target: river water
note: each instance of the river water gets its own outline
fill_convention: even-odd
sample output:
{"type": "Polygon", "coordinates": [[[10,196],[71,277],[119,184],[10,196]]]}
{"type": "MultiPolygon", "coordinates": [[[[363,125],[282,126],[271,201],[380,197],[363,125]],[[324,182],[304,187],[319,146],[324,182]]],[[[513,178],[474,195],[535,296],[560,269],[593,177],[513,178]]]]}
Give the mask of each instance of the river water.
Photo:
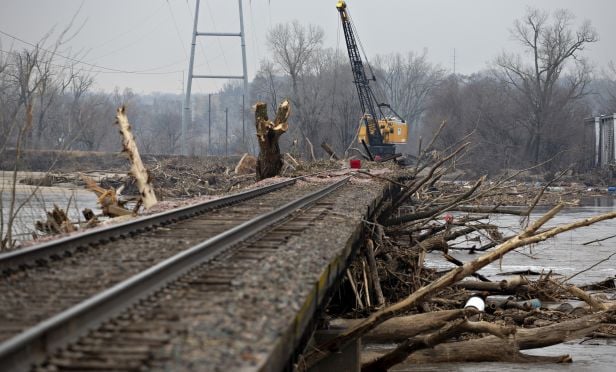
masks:
{"type": "MultiPolygon", "coordinates": [[[[551,270],[556,273],[567,277],[586,269],[616,252],[616,238],[586,245],[584,243],[616,234],[616,220],[608,220],[593,225],[564,233],[557,237],[530,247],[521,248],[504,256],[502,260],[489,265],[478,272],[496,281],[505,278],[498,273],[530,269],[539,272],[551,270]]],[[[392,371],[515,371],[526,370],[549,371],[616,371],[616,340],[597,339],[588,341],[577,340],[549,347],[522,351],[524,353],[538,355],[558,355],[569,354],[574,362],[570,364],[527,364],[505,363],[461,363],[424,365],[420,366],[403,364],[395,367],[392,371]]],[[[583,200],[583,206],[570,208],[562,211],[545,227],[568,223],[591,216],[616,210],[616,197],[602,197],[583,200]]],[[[616,276],[616,255],[610,259],[571,279],[573,284],[588,284],[616,276]]],[[[520,231],[520,217],[507,215],[497,215],[490,221],[505,228],[504,235],[520,231]]],[[[430,253],[426,260],[426,265],[445,269],[453,266],[441,258],[439,253],[430,253]]],[[[464,262],[474,259],[478,255],[470,255],[466,252],[453,250],[449,253],[464,262]]],[[[459,241],[460,246],[470,246],[481,243],[459,241]]],[[[532,221],[541,216],[543,211],[539,210],[531,216],[532,221]]],[[[486,244],[487,240],[482,240],[482,244],[486,244]]]]}
{"type": "MultiPolygon", "coordinates": [[[[30,240],[32,236],[35,221],[39,220],[46,221],[46,211],[51,211],[55,205],[65,210],[72,221],[84,221],[81,211],[85,208],[90,208],[97,214],[101,212],[97,205],[95,194],[80,187],[68,185],[61,187],[35,187],[18,183],[13,197],[12,189],[11,172],[0,171],[0,190],[2,201],[1,210],[3,219],[2,228],[3,237],[6,231],[9,219],[11,202],[14,198],[14,209],[13,238],[19,241],[30,240]]],[[[32,172],[20,172],[18,178],[31,177],[40,177],[44,173],[32,172]]]]}

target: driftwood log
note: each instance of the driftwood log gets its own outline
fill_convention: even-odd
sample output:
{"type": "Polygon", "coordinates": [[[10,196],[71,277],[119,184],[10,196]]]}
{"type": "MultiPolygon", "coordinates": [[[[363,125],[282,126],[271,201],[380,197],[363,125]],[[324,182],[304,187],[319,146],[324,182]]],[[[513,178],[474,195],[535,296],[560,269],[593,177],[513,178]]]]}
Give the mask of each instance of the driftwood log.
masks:
{"type": "Polygon", "coordinates": [[[459,335],[463,332],[478,333],[489,333],[494,335],[501,339],[506,339],[509,335],[513,335],[516,331],[515,327],[499,325],[481,321],[477,322],[471,322],[465,319],[458,319],[451,322],[444,327],[432,333],[409,338],[400,344],[393,350],[373,360],[362,365],[362,371],[367,372],[388,370],[391,367],[402,362],[411,354],[420,350],[429,349],[448,340],[453,337],[459,335]]]}
{"type": "Polygon", "coordinates": [[[259,145],[259,153],[256,166],[256,172],[257,180],[273,177],[279,174],[284,164],[279,145],[279,137],[288,130],[288,119],[291,112],[289,100],[285,100],[279,105],[274,122],[270,121],[267,114],[267,104],[264,102],[257,102],[255,106],[255,117],[256,133],[259,145]]]}
{"type": "MultiPolygon", "coordinates": [[[[503,362],[510,361],[515,362],[534,361],[522,354],[510,354],[505,351],[517,349],[524,350],[546,347],[586,336],[599,327],[602,323],[609,322],[614,316],[613,312],[601,312],[543,327],[533,328],[517,328],[515,338],[504,339],[496,336],[488,336],[480,338],[457,342],[444,343],[437,345],[430,349],[419,350],[407,357],[406,362],[415,364],[430,363],[498,361],[503,362]]],[[[399,330],[392,334],[396,340],[402,340],[404,336],[409,338],[417,335],[414,329],[408,328],[407,332],[399,330]]],[[[364,352],[362,356],[362,361],[369,362],[382,355],[382,352],[364,352]]],[[[377,327],[374,331],[383,326],[383,330],[387,329],[384,322],[381,326],[377,327]]],[[[390,319],[391,324],[395,324],[394,319],[390,319]]],[[[385,334],[381,333],[380,337],[384,338],[385,334]]]]}
{"type": "MultiPolygon", "coordinates": [[[[362,342],[371,343],[384,343],[399,342],[414,336],[443,327],[450,321],[456,319],[464,317],[465,313],[464,309],[455,309],[453,310],[445,310],[391,318],[362,336],[362,342]]],[[[337,329],[343,329],[351,327],[361,323],[362,319],[335,319],[330,321],[330,327],[337,329]]]]}
{"type": "Polygon", "coordinates": [[[322,141],[321,146],[323,149],[330,157],[331,158],[335,160],[340,160],[340,159],[335,152],[328,143],[322,141]]]}
{"type": "Polygon", "coordinates": [[[118,124],[120,128],[120,132],[122,136],[123,150],[128,156],[131,163],[131,169],[130,173],[135,179],[140,194],[142,206],[147,209],[151,207],[157,203],[157,199],[150,179],[149,174],[142,161],[127,117],[125,107],[123,106],[117,109],[116,118],[116,124],[118,124]]]}

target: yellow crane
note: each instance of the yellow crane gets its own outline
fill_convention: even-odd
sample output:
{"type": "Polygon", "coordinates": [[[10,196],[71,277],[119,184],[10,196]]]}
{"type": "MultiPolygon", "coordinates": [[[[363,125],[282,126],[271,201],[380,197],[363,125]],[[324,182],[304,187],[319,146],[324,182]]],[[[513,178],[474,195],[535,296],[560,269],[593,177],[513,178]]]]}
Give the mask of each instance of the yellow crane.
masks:
{"type": "Polygon", "coordinates": [[[346,1],[341,0],[337,2],[336,7],[339,12],[344,32],[346,44],[354,80],[363,114],[361,119],[358,140],[368,145],[371,159],[372,155],[389,156],[395,154],[395,144],[406,144],[408,139],[408,124],[398,116],[388,103],[378,103],[370,86],[358,46],[351,21],[347,11],[346,1]],[[394,115],[387,116],[383,114],[382,108],[388,108],[394,115]]]}

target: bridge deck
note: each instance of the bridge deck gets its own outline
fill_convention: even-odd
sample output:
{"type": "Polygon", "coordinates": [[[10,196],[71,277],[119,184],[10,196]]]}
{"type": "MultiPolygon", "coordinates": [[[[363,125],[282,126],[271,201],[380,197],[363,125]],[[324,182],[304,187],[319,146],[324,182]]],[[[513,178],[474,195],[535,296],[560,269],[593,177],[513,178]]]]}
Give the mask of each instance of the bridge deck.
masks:
{"type": "Polygon", "coordinates": [[[355,178],[342,190],[318,205],[318,216],[314,219],[314,223],[299,236],[294,236],[281,246],[272,247],[271,254],[257,260],[246,259],[246,264],[238,268],[243,273],[232,280],[231,290],[224,296],[212,296],[211,301],[204,300],[202,314],[194,318],[189,333],[174,339],[172,346],[174,357],[166,361],[160,368],[168,370],[282,370],[289,367],[290,359],[310,334],[312,321],[324,303],[328,293],[344,271],[361,236],[363,219],[371,214],[384,193],[383,184],[369,179],[355,178]]]}

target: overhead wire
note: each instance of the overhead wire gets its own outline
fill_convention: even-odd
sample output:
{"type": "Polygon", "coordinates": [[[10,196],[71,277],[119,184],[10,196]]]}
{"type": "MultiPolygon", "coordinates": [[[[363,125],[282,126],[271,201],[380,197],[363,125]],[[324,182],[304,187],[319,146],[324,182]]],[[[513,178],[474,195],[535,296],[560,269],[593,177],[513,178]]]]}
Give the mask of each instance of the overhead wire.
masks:
{"type": "MultiPolygon", "coordinates": [[[[338,63],[337,57],[339,52],[340,43],[341,27],[341,22],[337,22],[338,26],[337,30],[336,53],[336,64],[335,69],[334,86],[334,90],[336,87],[338,63]]],[[[344,153],[346,157],[346,155],[353,145],[358,137],[362,125],[356,125],[355,133],[349,144],[346,148],[344,153]]],[[[356,37],[358,36],[356,30],[354,30],[356,37]]],[[[354,27],[352,20],[351,21],[351,26],[354,27]]],[[[333,110],[333,101],[332,103],[332,112],[333,110]]],[[[334,98],[336,96],[334,91],[334,98]]],[[[350,20],[350,13],[349,18],[350,20]]]]}
{"type": "Polygon", "coordinates": [[[151,13],[146,16],[139,19],[131,23],[131,28],[127,30],[121,32],[115,35],[103,42],[93,46],[94,49],[99,48],[108,44],[127,34],[133,32],[137,29],[144,25],[166,5],[163,3],[151,13]]]}
{"type": "MultiPolygon", "coordinates": [[[[64,68],[71,68],[72,71],[77,72],[85,72],[91,74],[127,74],[127,72],[118,72],[103,70],[98,70],[91,68],[84,68],[74,67],[78,64],[72,65],[64,65],[56,63],[49,63],[49,65],[54,67],[66,69],[64,68]]],[[[165,75],[176,74],[182,72],[182,70],[175,70],[177,71],[158,72],[154,72],[148,73],[144,72],[138,73],[141,75],[165,75]]],[[[15,55],[13,56],[19,55],[19,52],[11,51],[4,50],[0,49],[0,53],[3,53],[7,55],[15,55]]]]}
{"type": "Polygon", "coordinates": [[[188,59],[188,54],[186,48],[184,44],[184,40],[183,40],[180,32],[174,15],[170,4],[168,0],[166,0],[167,5],[168,5],[167,9],[168,9],[171,16],[172,22],[174,26],[176,32],[176,36],[177,36],[180,43],[182,49],[186,58],[188,59]]]}
{"type": "MultiPolygon", "coordinates": [[[[174,28],[176,32],[176,35],[180,44],[180,45],[185,57],[185,62],[189,60],[189,56],[185,45],[178,27],[173,11],[169,2],[169,0],[165,0],[167,4],[167,8],[171,17],[174,28]]],[[[183,69],[182,71],[182,93],[184,93],[184,75],[185,71],[183,69]]]]}
{"type": "MultiPolygon", "coordinates": [[[[210,4],[208,0],[205,0],[206,5],[208,8],[208,14],[212,23],[213,29],[215,33],[217,29],[217,28],[214,17],[213,16],[213,12],[211,8],[210,4]]],[[[216,38],[217,40],[218,45],[223,55],[223,59],[225,60],[225,69],[226,73],[229,73],[229,68],[228,70],[229,64],[226,57],[226,56],[224,52],[224,49],[220,40],[220,38],[216,38]]]]}
{"type": "Polygon", "coordinates": [[[257,69],[258,61],[260,58],[260,53],[258,44],[256,40],[256,36],[255,24],[254,20],[256,19],[253,12],[252,2],[250,0],[249,4],[250,12],[251,18],[250,16],[251,32],[251,38],[253,46],[253,70],[256,74],[257,69]]]}
{"type": "MultiPolygon", "coordinates": [[[[144,32],[139,34],[136,39],[124,44],[103,54],[92,57],[94,59],[98,59],[110,56],[110,55],[114,55],[118,53],[139,43],[146,38],[151,35],[151,30],[153,29],[157,30],[160,29],[160,25],[165,21],[161,20],[152,27],[148,29],[144,30],[144,32]]],[[[105,45],[109,43],[106,42],[100,45],[105,45]]],[[[95,46],[92,49],[100,48],[95,46]]],[[[148,21],[146,21],[140,24],[142,25],[148,21]]],[[[124,35],[128,32],[126,32],[122,35],[124,35]]],[[[116,37],[114,40],[118,38],[116,37]]],[[[150,16],[155,14],[155,13],[150,16]]]]}
{"type": "MultiPolygon", "coordinates": [[[[372,67],[369,61],[368,55],[366,53],[358,33],[351,15],[347,8],[347,12],[350,22],[351,26],[353,29],[355,36],[360,47],[361,52],[363,55],[365,60],[365,64],[367,65],[369,70],[372,77],[371,79],[376,87],[377,90],[379,90],[383,97],[386,98],[385,92],[381,89],[376,79],[376,76],[372,67]]],[[[386,117],[382,110],[376,95],[372,89],[369,89],[369,91],[372,95],[372,97],[377,105],[376,109],[379,111],[382,117],[386,117]]]]}
{"type": "MultiPolygon", "coordinates": [[[[207,57],[204,49],[202,44],[198,42],[198,38],[197,40],[197,46],[201,52],[202,55],[204,59],[204,63],[209,72],[210,71],[213,70],[212,69],[207,57]]],[[[192,21],[190,18],[194,17],[194,12],[189,3],[188,0],[186,0],[186,4],[188,11],[189,20],[192,21]]],[[[212,80],[212,84],[215,88],[216,91],[220,91],[220,87],[216,80],[212,80]]],[[[204,91],[207,89],[203,89],[203,85],[201,83],[201,79],[196,79],[196,85],[204,91]]]]}
{"type": "Polygon", "coordinates": [[[127,70],[108,67],[97,64],[91,63],[72,57],[64,55],[55,51],[50,50],[22,39],[6,32],[0,30],[0,33],[12,39],[41,50],[50,54],[64,59],[71,62],[91,67],[100,70],[96,72],[105,73],[134,74],[137,75],[161,75],[174,74],[182,71],[182,70],[158,72],[152,72],[155,70],[163,68],[165,66],[159,66],[141,70],[127,70]]]}

